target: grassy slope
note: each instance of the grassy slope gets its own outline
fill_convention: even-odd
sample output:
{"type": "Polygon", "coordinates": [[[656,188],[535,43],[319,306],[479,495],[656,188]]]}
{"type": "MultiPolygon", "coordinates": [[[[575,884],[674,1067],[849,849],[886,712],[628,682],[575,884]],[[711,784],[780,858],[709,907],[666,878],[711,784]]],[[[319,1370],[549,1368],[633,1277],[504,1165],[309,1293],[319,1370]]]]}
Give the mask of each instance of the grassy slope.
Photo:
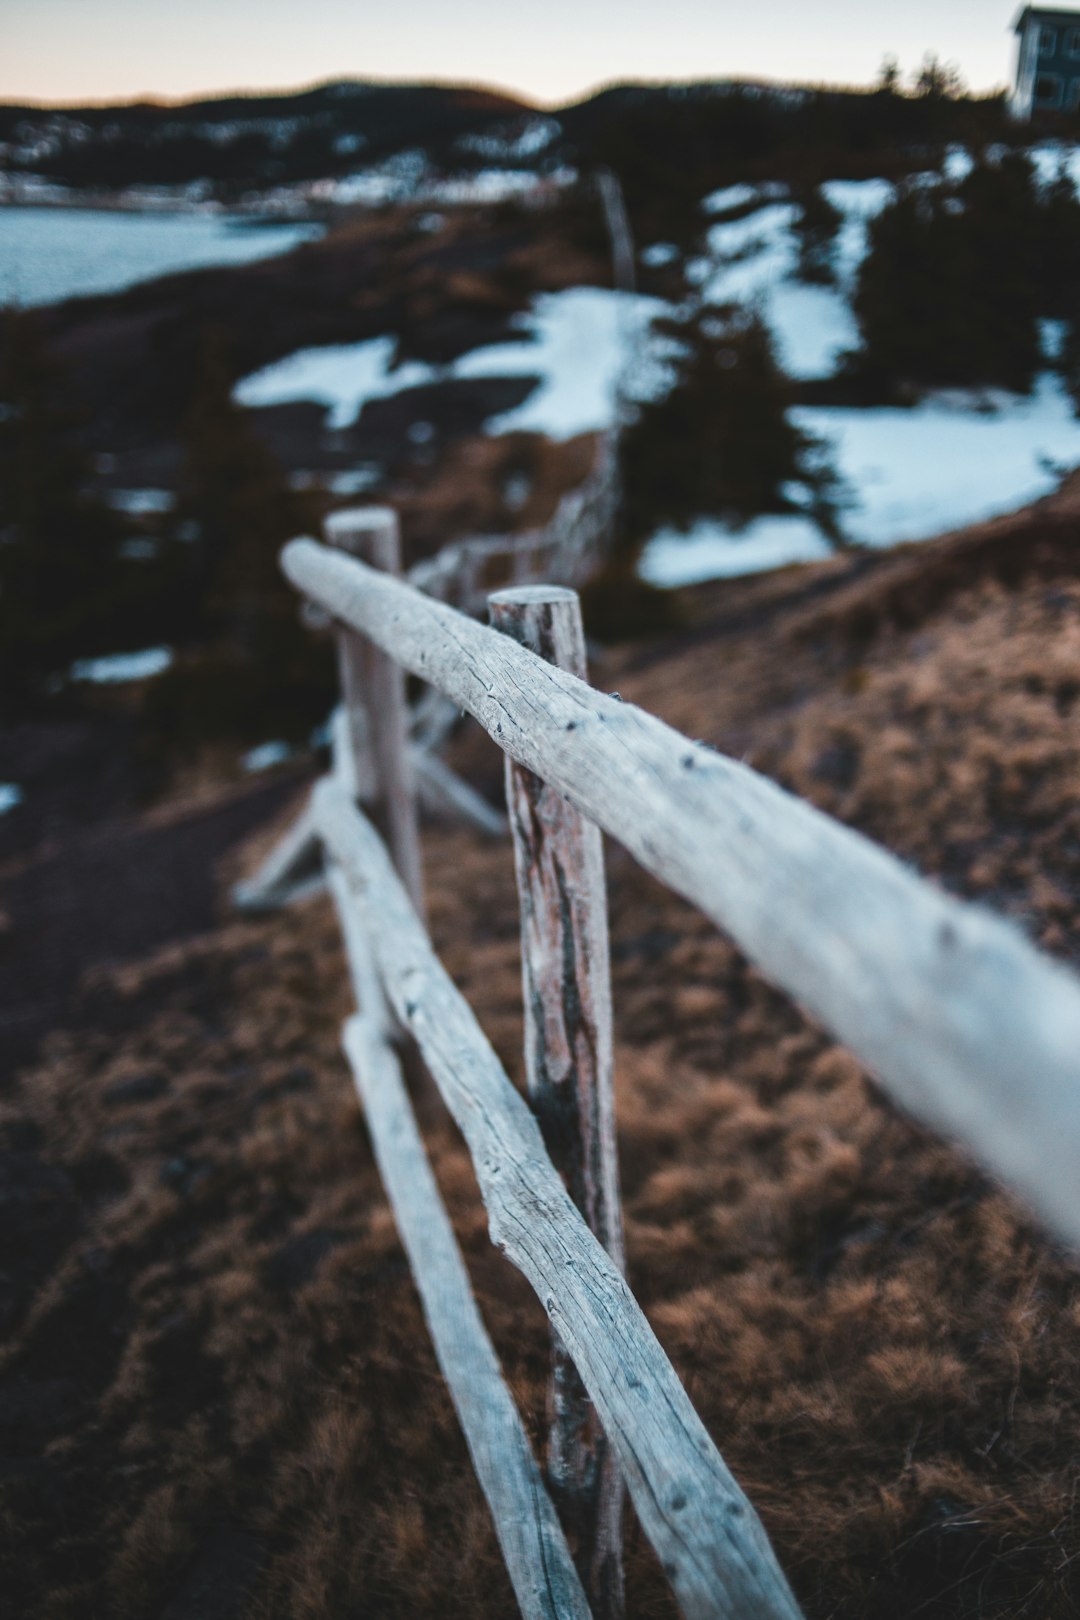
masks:
{"type": "MultiPolygon", "coordinates": [[[[507,1615],[510,1593],[382,1196],[336,1040],[347,999],[333,920],[319,901],[263,923],[234,923],[92,983],[77,1016],[6,1100],[4,1180],[10,1330],[1,1403],[0,1513],[17,1611],[39,1616],[507,1615]]],[[[777,995],[705,921],[610,851],[621,1142],[631,1280],[710,1428],[763,1514],[810,1617],[1067,1616],[1077,1611],[1080,1294],[1075,1271],[961,1158],[895,1115],[843,1053],[777,995]]],[[[1024,518],[892,557],[699,591],[681,642],[612,654],[596,679],[770,772],[963,893],[982,896],[1022,920],[1050,951],[1072,957],[1080,895],[1080,585],[1073,538],[1077,492],[1069,490],[1024,518]]],[[[433,933],[513,1073],[521,1066],[511,855],[456,829],[433,828],[426,841],[433,933]]],[[[531,1425],[542,1421],[544,1314],[488,1243],[467,1160],[451,1129],[434,1119],[427,1137],[487,1314],[531,1425]]],[[[649,1551],[628,1527],[630,1614],[671,1613],[649,1551]]],[[[499,762],[484,738],[461,740],[460,763],[495,788],[499,762]]]]}

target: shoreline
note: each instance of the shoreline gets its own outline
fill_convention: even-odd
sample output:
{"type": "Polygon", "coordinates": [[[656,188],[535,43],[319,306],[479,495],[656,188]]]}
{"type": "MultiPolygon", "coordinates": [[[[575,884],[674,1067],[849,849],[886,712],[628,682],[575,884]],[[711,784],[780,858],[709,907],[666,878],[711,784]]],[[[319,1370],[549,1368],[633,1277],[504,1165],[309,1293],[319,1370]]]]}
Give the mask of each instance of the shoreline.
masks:
{"type": "Polygon", "coordinates": [[[5,190],[0,176],[0,212],[13,209],[60,212],[78,211],[114,215],[128,215],[139,218],[180,217],[239,221],[253,226],[328,225],[333,210],[324,205],[306,204],[301,208],[275,211],[264,206],[254,209],[242,203],[228,205],[209,198],[202,200],[179,198],[131,198],[124,193],[67,194],[62,196],[20,195],[5,190]]]}

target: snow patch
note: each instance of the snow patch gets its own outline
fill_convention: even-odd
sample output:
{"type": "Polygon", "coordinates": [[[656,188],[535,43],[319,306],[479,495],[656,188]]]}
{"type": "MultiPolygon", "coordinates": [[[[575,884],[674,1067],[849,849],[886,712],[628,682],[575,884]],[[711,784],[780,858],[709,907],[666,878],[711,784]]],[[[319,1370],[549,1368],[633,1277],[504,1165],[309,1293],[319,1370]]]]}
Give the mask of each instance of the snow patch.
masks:
{"type": "Polygon", "coordinates": [[[675,244],[664,242],[658,242],[646,246],[640,253],[641,262],[649,268],[658,268],[663,267],[677,260],[679,256],[679,249],[675,244]]]}
{"type": "Polygon", "coordinates": [[[249,407],[263,407],[311,400],[329,409],[328,425],[337,431],[353,424],[366,403],[433,380],[435,369],[415,360],[393,368],[397,338],[385,335],[359,343],[304,349],[241,380],[233,392],[237,403],[249,407]]]}
{"type": "Polygon", "coordinates": [[[822,559],[830,554],[830,548],[813,522],[800,515],[770,515],[759,517],[738,532],[720,521],[701,520],[686,535],[669,528],[658,531],[645,548],[639,567],[641,577],[658,588],[674,588],[718,578],[729,578],[822,559]]]}
{"type": "MultiPolygon", "coordinates": [[[[488,427],[491,432],[531,431],[559,440],[608,427],[615,421],[616,388],[625,369],[643,350],[651,320],[670,309],[662,300],[592,287],[577,287],[558,293],[538,295],[529,314],[517,319],[525,334],[523,341],[479,349],[457,361],[453,373],[460,377],[539,376],[540,385],[522,405],[495,418],[488,427]]],[[[640,374],[633,389],[638,398],[670,385],[669,380],[640,374]]]]}
{"type": "Polygon", "coordinates": [[[1001,514],[1050,492],[1058,484],[1061,467],[1080,463],[1080,428],[1070,399],[1058,379],[1044,375],[1030,398],[998,394],[999,409],[987,409],[995,400],[938,396],[913,409],[801,407],[791,413],[798,426],[830,441],[834,461],[856,496],[844,523],[852,538],[875,547],[925,538],[1001,514]]]}
{"type": "Polygon", "coordinates": [[[71,665],[70,676],[73,681],[101,684],[125,683],[146,679],[162,673],[173,663],[173,651],[167,647],[156,647],[130,653],[123,653],[80,660],[71,665]]]}
{"type": "Polygon", "coordinates": [[[528,119],[526,124],[502,125],[491,132],[471,134],[461,137],[457,143],[460,149],[491,160],[521,161],[543,152],[562,134],[562,128],[556,119],[542,117],[528,119]]]}
{"type": "Polygon", "coordinates": [[[746,206],[755,201],[760,196],[757,188],[749,184],[739,183],[722,188],[708,195],[702,202],[702,210],[709,214],[719,214],[730,211],[736,208],[746,206]]]}
{"type": "MultiPolygon", "coordinates": [[[[1080,463],[1080,429],[1070,400],[1056,378],[1044,376],[1032,396],[942,394],[911,410],[801,407],[791,413],[799,426],[830,441],[833,459],[853,498],[843,522],[849,538],[874,548],[921,540],[1005,513],[1054,490],[1062,467],[1080,463]]],[[[739,532],[718,521],[703,520],[685,536],[667,528],[657,533],[645,548],[640,565],[641,576],[657,586],[672,587],[819,559],[829,554],[829,547],[809,517],[797,515],[760,517],[739,532]]]]}
{"type": "Polygon", "coordinates": [[[363,492],[378,484],[382,476],[382,469],[376,465],[365,465],[332,475],[325,485],[334,496],[352,496],[363,492]]]}
{"type": "Polygon", "coordinates": [[[366,402],[438,380],[535,376],[538,386],[522,405],[491,420],[488,431],[495,434],[530,430],[559,440],[610,426],[614,422],[616,385],[631,361],[635,366],[634,397],[653,397],[670,387],[671,378],[663,369],[664,345],[645,343],[650,321],[670,308],[660,299],[591,287],[578,287],[536,297],[530,310],[516,318],[521,339],[474,350],[442,370],[414,360],[393,368],[397,339],[388,335],[356,344],[303,350],[239,382],[233,395],[240,404],[254,408],[311,399],[329,409],[329,425],[338,430],[354,423],[366,402]]]}
{"type": "Polygon", "coordinates": [[[273,740],[254,747],[242,756],[241,763],[244,770],[249,773],[258,773],[284,763],[291,758],[293,751],[289,744],[281,740],[273,740]]]}
{"type": "Polygon", "coordinates": [[[120,511],[132,516],[165,514],[171,510],[174,500],[173,491],[159,488],[142,488],[140,489],[113,489],[107,493],[107,503],[113,510],[120,511]]]}

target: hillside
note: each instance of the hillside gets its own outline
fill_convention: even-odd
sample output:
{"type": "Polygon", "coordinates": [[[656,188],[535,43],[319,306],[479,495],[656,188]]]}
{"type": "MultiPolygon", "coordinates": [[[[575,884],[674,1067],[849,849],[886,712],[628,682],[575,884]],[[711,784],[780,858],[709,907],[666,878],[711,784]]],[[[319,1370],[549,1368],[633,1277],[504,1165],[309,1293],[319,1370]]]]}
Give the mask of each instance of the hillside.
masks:
{"type": "MultiPolygon", "coordinates": [[[[190,837],[224,802],[215,795],[94,828],[94,847],[131,872],[130,897],[82,852],[40,847],[3,871],[8,968],[20,959],[46,860],[69,909],[53,927],[82,937],[83,987],[58,986],[57,1030],[3,1095],[6,1327],[0,1419],[6,1590],[27,1616],[193,1616],[507,1615],[512,1604],[485,1510],[436,1368],[337,1044],[348,1000],[335,923],[322,899],[257,923],[228,916],[224,886],[273,834],[269,823],[243,848],[235,824],[190,837]],[[178,913],[172,939],[124,936],[122,908],[137,909],[138,839],[154,832],[154,883],[220,861],[218,918],[178,913]]],[[[1075,1268],[961,1157],[897,1116],[844,1054],[772,990],[703,919],[610,849],[619,1123],[631,1281],[712,1434],[763,1516],[810,1620],[1072,1616],[1080,1603],[1075,1458],[1080,1441],[1080,1295],[1075,1268]]],[[[593,677],[692,734],[742,757],[898,852],[947,888],[1006,911],[1051,952],[1075,963],[1080,884],[1080,573],[1077,480],[1020,515],[885,557],[850,557],[683,594],[681,635],[609,652],[593,677]]],[[[520,1001],[511,852],[452,826],[432,825],[424,835],[432,926],[439,948],[513,1074],[520,1075],[520,1001]]],[[[542,1422],[544,1313],[489,1243],[462,1145],[436,1114],[426,1134],[484,1309],[533,1432],[542,1422]]],[[[671,1613],[648,1548],[628,1523],[630,1615],[671,1613]]],[[[455,763],[494,796],[501,762],[486,738],[464,731],[455,763]]]]}
{"type": "MultiPolygon", "coordinates": [[[[914,151],[927,155],[952,141],[977,146],[1016,137],[1004,115],[1003,98],[783,86],[725,80],[665,85],[612,85],[574,104],[544,112],[497,91],[475,88],[344,80],[297,92],[227,96],[174,105],[146,103],[83,107],[0,106],[0,200],[7,180],[32,201],[114,195],[133,188],[175,193],[174,201],[230,203],[348,177],[403,162],[436,172],[510,170],[549,174],[562,166],[611,166],[622,178],[636,220],[652,229],[679,230],[707,190],[734,180],[810,180],[904,173],[914,151]]],[[[1040,127],[1076,132],[1074,115],[1040,127]]]]}
{"type": "Polygon", "coordinates": [[[360,154],[373,160],[409,146],[426,145],[439,152],[464,135],[474,134],[530,113],[521,101],[493,91],[412,84],[396,85],[341,81],[298,92],[224,96],[173,105],[148,102],[107,106],[51,108],[0,106],[0,141],[5,142],[5,168],[78,188],[118,189],[133,185],[186,185],[201,181],[228,191],[231,187],[280,184],[349,170],[360,154]]]}

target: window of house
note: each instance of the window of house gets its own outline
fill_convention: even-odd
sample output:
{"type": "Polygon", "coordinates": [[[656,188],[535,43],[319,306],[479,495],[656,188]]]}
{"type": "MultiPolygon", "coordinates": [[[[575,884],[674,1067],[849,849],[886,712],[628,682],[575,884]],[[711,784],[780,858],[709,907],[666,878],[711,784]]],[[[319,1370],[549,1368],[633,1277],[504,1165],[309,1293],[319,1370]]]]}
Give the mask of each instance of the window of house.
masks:
{"type": "Polygon", "coordinates": [[[1061,106],[1063,85],[1060,75],[1042,73],[1036,77],[1034,99],[1036,105],[1043,108],[1056,108],[1061,106]]]}
{"type": "Polygon", "coordinates": [[[1039,54],[1044,57],[1052,57],[1055,53],[1057,32],[1054,28],[1041,25],[1038,30],[1039,54]]]}
{"type": "Polygon", "coordinates": [[[1070,111],[1077,111],[1080,107],[1080,78],[1074,78],[1069,81],[1065,97],[1065,106],[1070,111]]]}
{"type": "Polygon", "coordinates": [[[1080,58],[1080,28],[1069,28],[1066,38],[1066,52],[1070,58],[1080,58]]]}

